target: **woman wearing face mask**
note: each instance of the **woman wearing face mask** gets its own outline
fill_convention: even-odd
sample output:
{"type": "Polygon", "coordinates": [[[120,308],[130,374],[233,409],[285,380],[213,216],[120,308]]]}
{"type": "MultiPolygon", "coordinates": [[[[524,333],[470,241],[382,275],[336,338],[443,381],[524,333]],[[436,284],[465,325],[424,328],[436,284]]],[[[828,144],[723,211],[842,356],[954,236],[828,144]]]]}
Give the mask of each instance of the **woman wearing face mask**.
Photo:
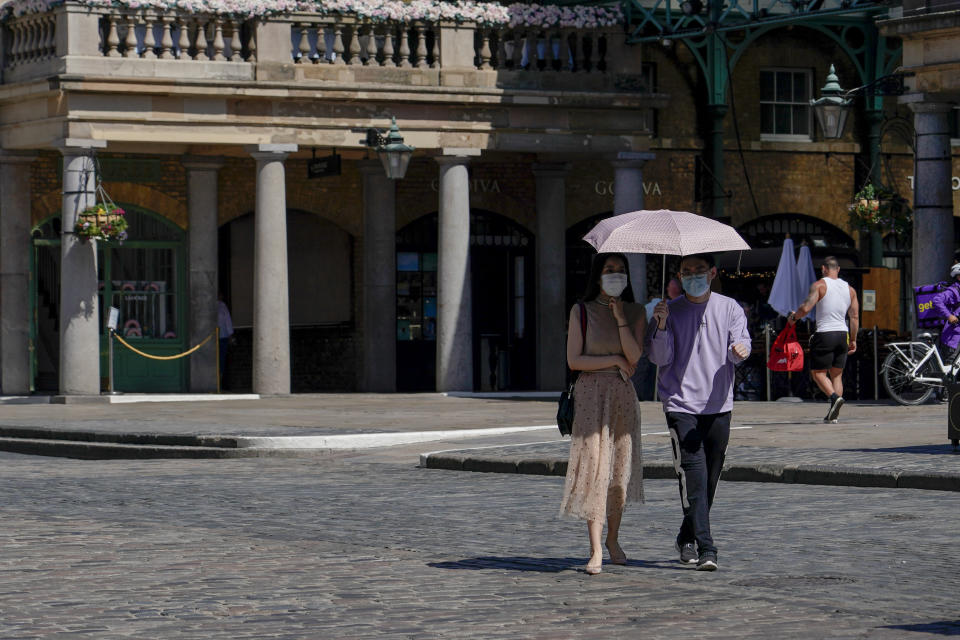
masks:
{"type": "Polygon", "coordinates": [[[645,307],[633,302],[627,259],[622,253],[608,253],[595,256],[583,300],[572,308],[570,315],[567,348],[567,359],[570,369],[580,372],[574,391],[575,410],[568,466],[560,514],[587,520],[591,557],[585,569],[591,575],[600,573],[603,555],[601,540],[604,520],[608,527],[605,544],[613,564],[626,564],[626,557],[618,542],[619,527],[625,503],[643,501],[640,429],[640,408],[630,379],[641,356],[646,323],[645,307]],[[584,309],[587,321],[585,345],[581,329],[581,303],[584,309]]]}

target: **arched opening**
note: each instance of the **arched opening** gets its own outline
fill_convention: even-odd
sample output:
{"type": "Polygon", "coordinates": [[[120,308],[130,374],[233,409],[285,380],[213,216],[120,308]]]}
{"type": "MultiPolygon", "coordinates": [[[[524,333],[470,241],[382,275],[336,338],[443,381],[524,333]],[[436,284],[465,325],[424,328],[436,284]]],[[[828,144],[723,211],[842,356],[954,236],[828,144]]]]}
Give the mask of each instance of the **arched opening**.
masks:
{"type": "MultiPolygon", "coordinates": [[[[353,236],[335,224],[315,214],[288,208],[286,220],[287,232],[287,267],[291,358],[291,390],[295,392],[326,391],[354,391],[357,385],[354,351],[353,236]]],[[[227,352],[222,388],[235,391],[252,389],[254,289],[254,216],[251,212],[222,225],[219,231],[219,287],[232,316],[236,339],[227,352]]]]}
{"type": "MultiPolygon", "coordinates": [[[[101,387],[106,388],[109,366],[105,320],[111,306],[119,310],[118,334],[148,353],[163,356],[182,352],[186,346],[187,305],[185,231],[167,219],[145,208],[124,203],[117,203],[125,209],[131,236],[122,244],[97,242],[97,254],[101,343],[101,387]]],[[[31,324],[32,360],[31,364],[35,390],[56,391],[59,385],[60,214],[44,219],[31,230],[33,246],[31,304],[34,313],[31,324]]],[[[188,368],[186,359],[167,361],[148,360],[117,344],[114,357],[115,390],[133,392],[179,392],[187,389],[188,368]]]]}
{"type": "MultiPolygon", "coordinates": [[[[536,360],[534,264],[534,237],[530,232],[509,218],[487,211],[475,209],[471,211],[470,238],[474,379],[475,389],[484,391],[533,389],[536,383],[536,360]]],[[[397,385],[398,391],[433,391],[436,387],[436,350],[438,213],[431,213],[421,217],[402,228],[397,234],[397,385]]]]}
{"type": "Polygon", "coordinates": [[[785,239],[791,237],[796,251],[804,244],[809,247],[816,271],[819,260],[831,255],[837,257],[846,280],[859,291],[861,282],[860,257],[852,237],[841,229],[819,218],[795,213],[782,213],[764,216],[750,221],[740,226],[737,230],[751,247],[750,251],[725,253],[718,256],[717,264],[723,293],[749,305],[750,331],[754,333],[760,331],[763,325],[777,317],[767,301],[780,259],[785,239]]]}

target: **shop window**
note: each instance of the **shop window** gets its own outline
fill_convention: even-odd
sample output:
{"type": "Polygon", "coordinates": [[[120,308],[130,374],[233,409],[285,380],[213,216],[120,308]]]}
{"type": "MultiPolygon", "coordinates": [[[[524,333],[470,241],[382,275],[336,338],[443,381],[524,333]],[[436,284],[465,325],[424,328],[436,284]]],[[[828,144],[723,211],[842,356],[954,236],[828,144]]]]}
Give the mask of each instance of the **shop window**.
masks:
{"type": "Polygon", "coordinates": [[[787,69],[770,69],[760,71],[761,138],[766,139],[810,140],[812,121],[812,115],[809,103],[811,92],[811,74],[809,70],[787,69]]]}
{"type": "Polygon", "coordinates": [[[397,252],[397,339],[401,341],[411,341],[415,340],[432,341],[436,340],[437,298],[437,252],[397,252]]]}
{"type": "Polygon", "coordinates": [[[951,113],[950,122],[950,136],[952,145],[956,146],[960,146],[960,107],[954,107],[951,113]]]}
{"type": "Polygon", "coordinates": [[[109,305],[120,310],[117,332],[128,338],[175,339],[179,338],[177,323],[176,269],[175,250],[170,248],[115,248],[109,257],[111,280],[109,289],[111,301],[109,305]]]}

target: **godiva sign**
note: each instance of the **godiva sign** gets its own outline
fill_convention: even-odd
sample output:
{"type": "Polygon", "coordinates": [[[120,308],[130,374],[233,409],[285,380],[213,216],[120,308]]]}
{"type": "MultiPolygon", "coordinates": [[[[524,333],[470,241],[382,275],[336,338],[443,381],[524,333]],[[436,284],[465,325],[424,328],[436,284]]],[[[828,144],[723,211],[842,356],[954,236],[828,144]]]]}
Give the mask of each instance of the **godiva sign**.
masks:
{"type": "MultiPolygon", "coordinates": [[[[596,194],[602,196],[615,194],[613,181],[596,181],[594,185],[594,190],[596,194]]],[[[662,195],[662,191],[658,182],[654,182],[650,183],[644,182],[643,187],[644,195],[662,195]]]]}

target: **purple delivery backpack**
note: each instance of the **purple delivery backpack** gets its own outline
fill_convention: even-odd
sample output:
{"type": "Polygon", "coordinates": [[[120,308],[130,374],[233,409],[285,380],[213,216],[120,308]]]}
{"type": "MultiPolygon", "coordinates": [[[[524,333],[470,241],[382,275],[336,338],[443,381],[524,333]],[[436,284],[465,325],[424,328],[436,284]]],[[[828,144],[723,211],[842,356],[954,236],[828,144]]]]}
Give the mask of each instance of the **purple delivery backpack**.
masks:
{"type": "Polygon", "coordinates": [[[936,284],[922,285],[914,288],[914,309],[916,316],[916,323],[918,328],[941,328],[946,320],[933,305],[933,298],[938,294],[953,285],[949,282],[941,282],[936,284]]]}

